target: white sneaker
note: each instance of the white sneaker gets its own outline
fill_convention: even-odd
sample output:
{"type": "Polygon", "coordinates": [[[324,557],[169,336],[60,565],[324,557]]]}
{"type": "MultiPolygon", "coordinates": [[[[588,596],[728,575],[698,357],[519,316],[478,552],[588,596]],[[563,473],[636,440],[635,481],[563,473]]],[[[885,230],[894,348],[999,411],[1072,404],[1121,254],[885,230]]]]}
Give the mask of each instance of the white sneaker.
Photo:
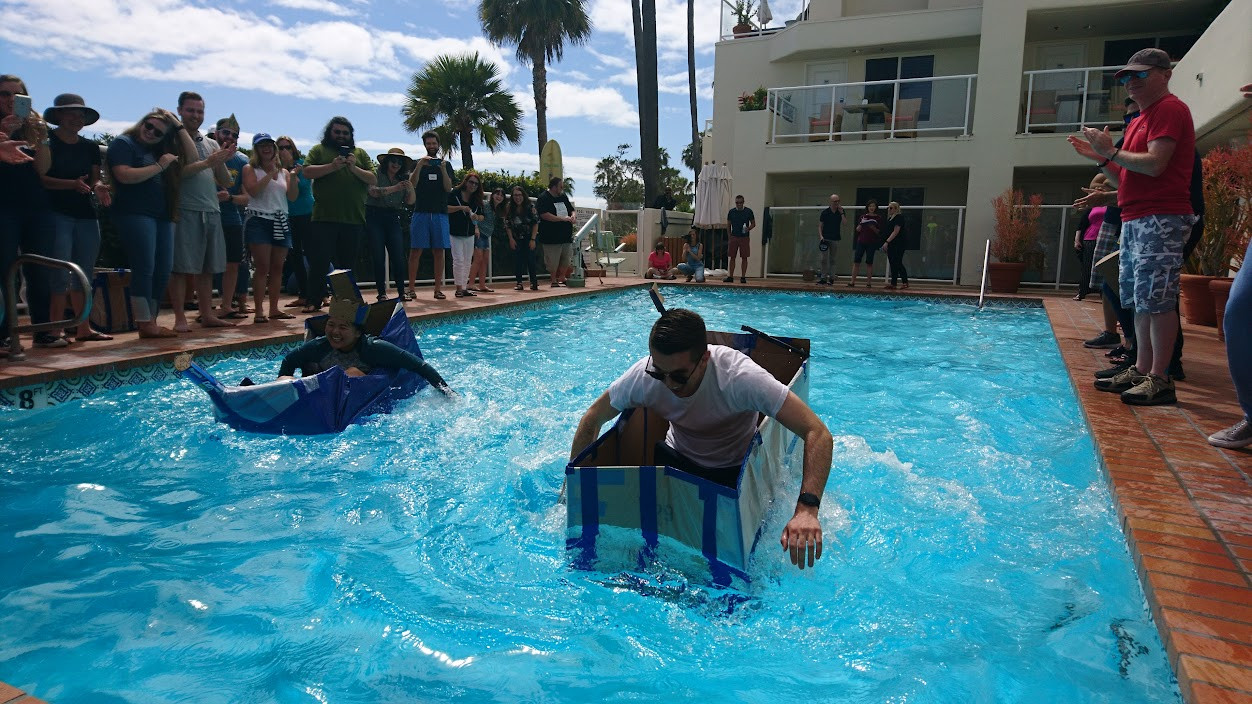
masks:
{"type": "Polygon", "coordinates": [[[1252,423],[1245,417],[1233,426],[1210,435],[1207,441],[1212,445],[1223,448],[1236,449],[1252,445],[1252,423]]]}

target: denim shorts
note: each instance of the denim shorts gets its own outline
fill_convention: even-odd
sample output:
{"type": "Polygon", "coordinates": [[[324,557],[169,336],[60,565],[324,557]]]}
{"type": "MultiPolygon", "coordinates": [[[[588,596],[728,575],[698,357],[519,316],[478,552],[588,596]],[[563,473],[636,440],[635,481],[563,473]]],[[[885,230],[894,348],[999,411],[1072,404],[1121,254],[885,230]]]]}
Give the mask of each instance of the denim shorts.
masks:
{"type": "Polygon", "coordinates": [[[412,217],[410,229],[410,249],[449,249],[451,245],[448,217],[446,213],[433,213],[415,212],[412,217]]]}
{"type": "Polygon", "coordinates": [[[291,247],[291,237],[290,228],[286,229],[285,237],[280,240],[274,238],[275,228],[279,225],[276,221],[255,215],[251,215],[247,220],[244,227],[244,238],[247,244],[266,245],[289,248],[291,247]]]}
{"type": "Polygon", "coordinates": [[[489,250],[491,247],[491,235],[480,235],[475,236],[474,248],[478,250],[489,250]]]}
{"type": "Polygon", "coordinates": [[[1195,215],[1150,215],[1122,222],[1119,276],[1119,292],[1123,308],[1133,308],[1136,313],[1164,313],[1176,310],[1183,257],[1183,248],[1195,219],[1195,215]]]}

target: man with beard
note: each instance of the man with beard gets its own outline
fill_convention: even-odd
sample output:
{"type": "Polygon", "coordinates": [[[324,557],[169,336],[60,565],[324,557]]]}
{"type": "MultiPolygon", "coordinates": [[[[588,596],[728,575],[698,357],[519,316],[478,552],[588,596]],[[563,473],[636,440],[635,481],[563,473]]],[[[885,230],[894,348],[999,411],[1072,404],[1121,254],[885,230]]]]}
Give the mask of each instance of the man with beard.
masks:
{"type": "Polygon", "coordinates": [[[224,163],[236,153],[235,147],[221,148],[212,138],[202,135],[198,131],[204,120],[204,100],[198,93],[185,91],[178,96],[178,115],[184,129],[177,129],[184,153],[196,155],[197,160],[181,168],[182,183],[179,193],[178,219],[175,226],[173,272],[169,285],[170,301],[174,308],[176,332],[190,332],[184,305],[188,284],[194,284],[200,313],[199,322],[205,327],[221,327],[235,324],[216,317],[212,304],[212,277],[226,270],[225,242],[217,192],[219,186],[228,187],[232,181],[224,163]]]}
{"type": "Polygon", "coordinates": [[[311,232],[305,249],[310,263],[309,284],[309,307],[318,311],[325,305],[328,284],[326,276],[332,260],[337,268],[352,269],[356,261],[359,243],[364,235],[365,219],[365,201],[369,186],[377,185],[372,159],[364,150],[355,146],[353,127],[346,117],[336,116],[326,126],[322,141],[308,152],[303,174],[313,181],[314,207],[311,222],[311,232]]]}
{"type": "Polygon", "coordinates": [[[442,291],[445,267],[444,254],[451,246],[449,218],[448,195],[453,189],[453,171],[451,165],[437,156],[441,146],[437,135],[431,130],[421,135],[427,154],[417,161],[409,178],[413,186],[416,197],[410,228],[410,247],[408,269],[411,291],[415,291],[417,272],[423,250],[430,249],[433,257],[434,300],[443,300],[447,297],[442,291]]]}

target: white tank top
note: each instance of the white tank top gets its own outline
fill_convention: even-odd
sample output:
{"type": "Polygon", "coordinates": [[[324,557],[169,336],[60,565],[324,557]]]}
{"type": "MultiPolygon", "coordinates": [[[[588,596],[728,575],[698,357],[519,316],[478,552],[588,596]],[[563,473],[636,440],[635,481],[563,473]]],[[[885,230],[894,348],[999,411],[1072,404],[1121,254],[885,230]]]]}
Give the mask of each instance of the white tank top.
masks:
{"type": "MultiPolygon", "coordinates": [[[[288,172],[283,172],[275,179],[268,182],[260,194],[251,198],[247,210],[263,216],[286,215],[288,211],[287,184],[288,172]]],[[[266,176],[267,172],[259,167],[253,167],[258,182],[266,176]]]]}

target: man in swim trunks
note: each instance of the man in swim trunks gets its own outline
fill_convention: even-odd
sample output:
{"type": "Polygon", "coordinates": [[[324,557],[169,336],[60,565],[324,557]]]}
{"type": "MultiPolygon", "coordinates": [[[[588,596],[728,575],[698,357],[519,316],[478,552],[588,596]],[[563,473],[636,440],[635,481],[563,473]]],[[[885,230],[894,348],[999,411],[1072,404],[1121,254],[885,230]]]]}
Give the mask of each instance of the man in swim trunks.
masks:
{"type": "Polygon", "coordinates": [[[348,311],[357,312],[351,303],[343,308],[335,304],[325,326],[325,335],[309,341],[286,356],[281,365],[278,378],[293,378],[296,370],[301,369],[303,376],[310,376],[337,366],[343,368],[347,376],[354,377],[364,376],[377,369],[406,369],[418,373],[440,392],[450,396],[455,394],[435,369],[420,357],[391,343],[363,333],[360,325],[348,311]]]}
{"type": "Polygon", "coordinates": [[[671,423],[665,442],[657,443],[655,461],[724,485],[734,486],[746,449],[757,429],[758,412],[773,417],[804,441],[803,477],[794,514],[782,531],[781,544],[799,568],[821,558],[822,533],[817,511],[830,469],[833,446],[832,434],[809,406],[748,356],[728,346],[707,344],[706,324],[698,314],[686,309],[670,309],[653,326],[649,339],[650,356],[635,363],[592,404],[581,420],[574,437],[571,459],[594,441],[601,426],[627,408],[648,407],[671,423]]]}

